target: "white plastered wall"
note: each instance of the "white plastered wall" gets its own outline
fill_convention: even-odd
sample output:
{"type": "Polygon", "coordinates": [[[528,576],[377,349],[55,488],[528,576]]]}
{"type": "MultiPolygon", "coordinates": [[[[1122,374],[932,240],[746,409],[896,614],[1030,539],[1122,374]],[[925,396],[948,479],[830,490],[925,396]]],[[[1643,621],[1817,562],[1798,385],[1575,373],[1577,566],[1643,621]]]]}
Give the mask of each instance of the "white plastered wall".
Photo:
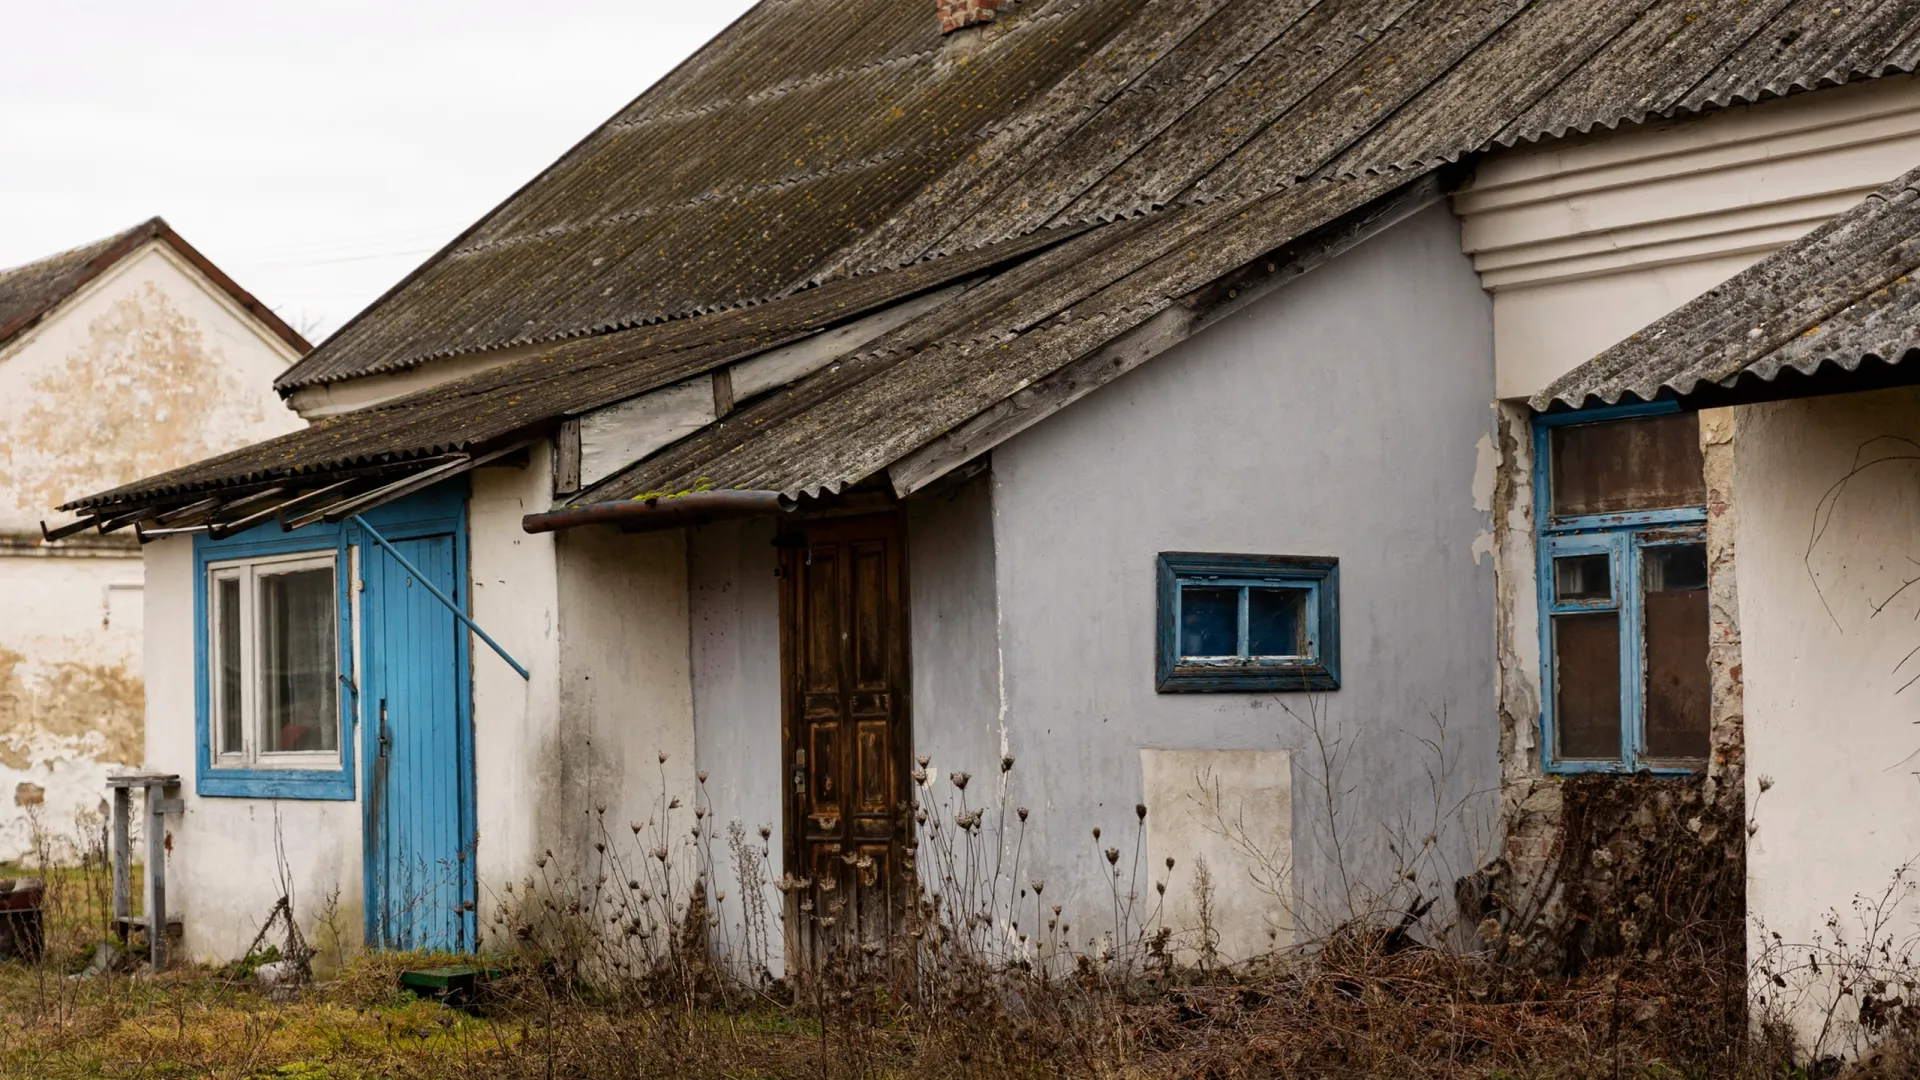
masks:
{"type": "MultiPolygon", "coordinates": [[[[1764,967],[1783,958],[1769,949],[1776,931],[1789,946],[1833,941],[1829,914],[1856,948],[1865,943],[1858,898],[1878,906],[1900,869],[1920,855],[1919,702],[1906,687],[1918,672],[1911,654],[1920,641],[1920,592],[1904,587],[1920,554],[1920,464],[1910,459],[1920,438],[1920,391],[1905,389],[1753,406],[1739,410],[1735,460],[1737,575],[1744,654],[1748,805],[1752,831],[1748,844],[1750,957],[1764,967]]],[[[1762,986],[1792,1003],[1803,1036],[1817,1035],[1833,985],[1818,980],[1806,995],[1796,977],[1789,988],[1762,986]]],[[[1883,936],[1904,943],[1920,926],[1910,889],[1894,889],[1883,936]]],[[[1852,1004],[1842,1002],[1840,1019],[1852,1019],[1852,1004]]]]}
{"type": "Polygon", "coordinates": [[[170,843],[166,870],[170,913],[183,919],[185,961],[216,964],[239,956],[252,941],[283,891],[276,854],[283,855],[298,918],[326,961],[336,955],[336,945],[357,945],[362,925],[361,831],[359,803],[352,801],[280,800],[200,797],[195,789],[195,636],[193,632],[194,558],[191,538],[178,537],[152,542],[144,548],[147,584],[145,599],[149,632],[145,637],[147,770],[181,776],[184,813],[167,817],[170,843]]]}
{"type": "Polygon", "coordinates": [[[542,749],[539,806],[532,809],[552,850],[570,854],[561,864],[580,868],[581,884],[590,885],[601,876],[622,883],[644,879],[653,851],[664,841],[684,871],[696,864],[691,828],[701,823],[707,849],[724,853],[724,837],[712,834],[717,823],[697,820],[694,808],[706,802],[696,791],[693,705],[690,679],[688,565],[684,532],[678,530],[632,535],[602,525],[561,532],[557,541],[561,627],[561,724],[542,749]]]}
{"type": "Polygon", "coordinates": [[[693,824],[694,748],[689,662],[687,556],[681,532],[629,536],[612,529],[588,528],[561,533],[527,534],[521,519],[550,507],[551,468],[547,444],[538,444],[526,468],[487,468],[474,474],[469,514],[473,617],[533,676],[524,681],[480,641],[472,640],[481,941],[500,930],[494,917],[510,883],[518,890],[529,878],[575,884],[631,865],[649,820],[662,814],[662,797],[682,799],[677,825],[693,824]]]}
{"type": "Polygon", "coordinates": [[[31,812],[58,843],[74,836],[76,815],[98,811],[108,773],[142,764],[141,557],[128,538],[80,538],[57,546],[42,545],[38,525],[59,503],[301,427],[269,387],[297,354],[163,242],[138,248],[49,314],[40,324],[0,350],[0,595],[8,600],[0,615],[0,863],[28,855],[31,812]]]}
{"type": "Polygon", "coordinates": [[[554,742],[560,712],[560,636],[555,535],[526,533],[520,525],[524,514],[545,510],[549,504],[550,466],[545,445],[535,444],[527,468],[481,469],[473,475],[468,513],[469,533],[470,614],[531,674],[524,680],[481,642],[470,640],[475,770],[479,928],[483,945],[496,927],[492,920],[504,885],[531,873],[538,853],[551,841],[539,831],[539,810],[553,778],[543,766],[541,753],[554,742]]]}
{"type": "MultiPolygon", "coordinates": [[[[722,521],[686,530],[693,700],[698,768],[707,774],[706,794],[712,808],[714,829],[726,830],[736,821],[764,854],[763,872],[770,883],[782,870],[782,811],[785,777],[781,756],[780,639],[774,520],[757,518],[722,521]]],[[[746,886],[738,868],[726,860],[714,868],[714,893],[728,898],[717,902],[718,950],[745,971],[764,961],[776,976],[784,971],[784,942],[778,931],[767,935],[762,948],[750,941],[746,886]]],[[[777,915],[781,897],[764,886],[757,891],[777,915]]]]}

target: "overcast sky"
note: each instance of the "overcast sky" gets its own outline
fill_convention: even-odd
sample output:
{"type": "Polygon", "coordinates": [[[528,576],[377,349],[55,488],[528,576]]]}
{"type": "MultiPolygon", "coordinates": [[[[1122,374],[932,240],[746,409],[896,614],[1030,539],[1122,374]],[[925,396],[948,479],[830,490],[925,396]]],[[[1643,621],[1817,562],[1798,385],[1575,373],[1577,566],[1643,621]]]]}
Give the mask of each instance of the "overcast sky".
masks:
{"type": "Polygon", "coordinates": [[[64,0],[56,4],[4,3],[7,44],[0,66],[0,268],[113,234],[157,213],[231,276],[317,342],[751,6],[749,0],[64,0]]]}

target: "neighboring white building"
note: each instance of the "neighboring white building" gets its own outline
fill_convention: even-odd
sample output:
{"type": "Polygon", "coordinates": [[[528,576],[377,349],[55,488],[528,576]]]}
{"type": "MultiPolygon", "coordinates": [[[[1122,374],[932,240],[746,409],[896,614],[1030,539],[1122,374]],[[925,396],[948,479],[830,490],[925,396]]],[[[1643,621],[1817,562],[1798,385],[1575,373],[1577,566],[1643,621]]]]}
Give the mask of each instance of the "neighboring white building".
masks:
{"type": "Polygon", "coordinates": [[[309,349],[302,338],[156,218],[115,236],[0,273],[0,862],[20,859],[30,852],[32,817],[57,836],[71,836],[76,814],[99,810],[109,770],[138,766],[143,758],[142,563],[133,536],[82,534],[48,543],[40,525],[67,498],[232,449],[302,425],[271,392],[271,380],[309,349]]]}

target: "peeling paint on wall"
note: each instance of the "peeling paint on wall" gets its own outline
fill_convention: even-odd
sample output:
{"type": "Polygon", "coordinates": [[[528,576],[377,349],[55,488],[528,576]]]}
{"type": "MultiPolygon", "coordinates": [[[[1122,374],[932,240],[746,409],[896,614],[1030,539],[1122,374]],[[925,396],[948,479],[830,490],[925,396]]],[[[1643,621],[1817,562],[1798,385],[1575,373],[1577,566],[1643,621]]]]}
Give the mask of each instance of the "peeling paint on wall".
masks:
{"type": "MultiPolygon", "coordinates": [[[[134,767],[142,761],[144,694],[141,679],[122,664],[91,664],[68,661],[34,664],[19,651],[0,647],[0,789],[12,785],[14,809],[38,808],[42,813],[41,826],[58,835],[74,826],[76,818],[97,809],[106,776],[116,769],[134,767]]],[[[0,861],[21,859],[33,846],[33,823],[22,813],[0,810],[0,861]]]]}
{"type": "Polygon", "coordinates": [[[18,858],[31,849],[36,828],[57,840],[74,834],[78,820],[99,811],[108,775],[145,765],[141,592],[144,570],[135,545],[41,546],[37,522],[51,518],[58,503],[298,428],[302,421],[282,408],[269,384],[293,357],[282,341],[263,331],[187,265],[156,243],[131,254],[24,336],[0,350],[0,541],[0,594],[7,602],[7,617],[0,621],[0,861],[18,858]],[[5,796],[37,790],[32,808],[5,796]]]}
{"type": "MultiPolygon", "coordinates": [[[[1724,907],[1737,901],[1744,866],[1741,838],[1725,836],[1745,820],[1743,773],[1744,751],[1741,639],[1734,571],[1734,415],[1726,409],[1701,412],[1700,425],[1708,508],[1707,524],[1712,757],[1704,777],[1679,777],[1653,782],[1599,775],[1571,779],[1542,772],[1539,740],[1541,665],[1537,600],[1530,412],[1518,405],[1503,406],[1495,499],[1498,651],[1506,841],[1503,857],[1462,884],[1464,892],[1500,899],[1499,929],[1481,931],[1482,944],[1555,970],[1567,970],[1581,958],[1651,947],[1652,940],[1596,939],[1590,923],[1606,909],[1620,906],[1615,891],[1632,866],[1699,894],[1674,900],[1724,907]],[[1653,829],[1656,820],[1692,830],[1706,861],[1675,861],[1674,829],[1653,829]],[[1593,854],[1594,837],[1608,838],[1605,858],[1593,854]]],[[[1739,947],[1738,934],[1725,921],[1694,920],[1716,948],[1739,947]]]]}
{"type": "Polygon", "coordinates": [[[114,486],[220,452],[233,444],[232,429],[255,427],[266,421],[259,395],[243,383],[216,346],[209,345],[198,322],[185,312],[153,281],[118,299],[89,322],[84,346],[67,354],[63,363],[31,378],[25,406],[10,417],[0,414],[0,490],[27,519],[42,516],[69,498],[114,486]]]}
{"type": "Polygon", "coordinates": [[[16,746],[31,736],[40,735],[86,742],[105,758],[122,762],[137,762],[142,754],[144,695],[140,678],[123,667],[57,661],[36,674],[28,669],[21,654],[0,647],[0,737],[16,746]]]}

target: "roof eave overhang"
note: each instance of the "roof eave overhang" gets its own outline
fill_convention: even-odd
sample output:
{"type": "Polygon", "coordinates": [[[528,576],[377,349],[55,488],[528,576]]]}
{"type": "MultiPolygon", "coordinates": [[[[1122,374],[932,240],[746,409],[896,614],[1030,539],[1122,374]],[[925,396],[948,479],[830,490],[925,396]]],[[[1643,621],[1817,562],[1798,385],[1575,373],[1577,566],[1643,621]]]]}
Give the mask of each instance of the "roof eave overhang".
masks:
{"type": "Polygon", "coordinates": [[[729,519],[783,514],[794,509],[794,504],[772,491],[715,491],[654,498],[593,503],[537,514],[526,515],[521,522],[526,533],[539,534],[590,525],[611,525],[630,533],[662,531],[729,519]]]}
{"type": "Polygon", "coordinates": [[[1533,411],[1544,415],[1589,409],[1672,401],[1687,411],[1760,404],[1850,393],[1860,393],[1920,385],[1920,346],[1889,358],[1869,355],[1848,362],[1828,361],[1806,370],[1795,366],[1784,366],[1770,376],[1748,369],[1722,380],[1694,382],[1682,389],[1663,383],[1655,391],[1622,391],[1614,395],[1584,394],[1576,400],[1568,396],[1542,394],[1528,402],[1533,411]]]}

